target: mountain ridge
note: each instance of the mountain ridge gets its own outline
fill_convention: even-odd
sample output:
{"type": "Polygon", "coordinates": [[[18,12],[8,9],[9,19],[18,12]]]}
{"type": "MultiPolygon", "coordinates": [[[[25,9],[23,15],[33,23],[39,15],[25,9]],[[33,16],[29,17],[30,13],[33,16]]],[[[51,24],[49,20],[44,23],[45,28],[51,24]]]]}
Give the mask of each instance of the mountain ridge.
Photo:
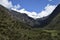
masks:
{"type": "MultiPolygon", "coordinates": [[[[55,9],[49,16],[43,18],[45,18],[44,20],[42,17],[43,21],[40,21],[44,27],[45,26],[48,25],[52,20],[53,19],[59,14],[60,14],[60,3],[55,9]]],[[[39,21],[39,20],[38,19],[38,21],[39,21]]]]}
{"type": "MultiPolygon", "coordinates": [[[[31,22],[32,23],[33,22],[34,23],[34,22],[39,22],[40,23],[39,21],[42,21],[43,20],[43,21],[45,20],[49,17],[46,18],[45,16],[44,18],[41,19],[39,19],[39,21],[37,20],[32,19],[25,14],[20,14],[20,13],[14,11],[14,12],[12,10],[7,9],[4,7],[3,6],[0,6],[0,40],[60,40],[60,12],[58,13],[57,11],[55,11],[59,15],[54,16],[54,18],[52,18],[49,24],[46,24],[46,26],[43,25],[45,27],[41,28],[40,24],[39,26],[36,26],[36,25],[34,26],[29,25],[30,23],[27,24],[27,23],[24,23],[23,18],[25,20],[28,19],[29,20],[29,22],[31,22]],[[17,17],[20,19],[17,19],[17,17]],[[14,13],[12,14],[12,12],[14,13]],[[33,20],[32,22],[31,20],[33,20]],[[16,15],[16,14],[18,14],[16,15]],[[17,15],[19,15],[17,16],[17,15]],[[21,18],[21,17],[23,17],[21,18]],[[33,28],[33,27],[35,27],[33,28]],[[15,14],[14,14],[15,13],[15,14]],[[24,16],[23,15],[24,15],[24,16]]],[[[60,6],[58,10],[60,11],[60,6]]],[[[47,20],[46,22],[48,22],[47,20]]],[[[49,16],[50,17],[51,15],[49,16]]],[[[27,21],[24,21],[27,22],[27,21]]],[[[53,13],[54,14],[54,13],[53,13]]],[[[44,24],[45,24],[45,23],[44,24]]]]}
{"type": "MultiPolygon", "coordinates": [[[[60,18],[60,4],[55,8],[57,9],[52,12],[54,13],[50,15],[52,16],[50,16],[52,20],[52,21],[50,21],[49,25],[48,23],[48,28],[53,29],[55,29],[60,30],[60,20],[59,22],[60,18]],[[53,18],[54,19],[52,19],[52,18],[53,18]],[[52,25],[52,23],[53,23],[53,24],[52,25]],[[59,25],[59,26],[58,27],[58,25],[59,25]]],[[[50,20],[50,19],[49,18],[49,20],[50,20]]]]}
{"type": "MultiPolygon", "coordinates": [[[[31,26],[33,28],[40,28],[38,27],[42,28],[50,23],[55,16],[57,16],[57,15],[60,11],[60,3],[55,9],[49,16],[41,18],[35,19],[34,19],[30,17],[26,14],[24,13],[20,13],[13,10],[11,10],[5,9],[9,12],[11,13],[9,15],[12,17],[14,17],[14,19],[19,20],[21,22],[31,26]]],[[[0,7],[4,8],[6,7],[4,7],[0,5],[0,7]]]]}

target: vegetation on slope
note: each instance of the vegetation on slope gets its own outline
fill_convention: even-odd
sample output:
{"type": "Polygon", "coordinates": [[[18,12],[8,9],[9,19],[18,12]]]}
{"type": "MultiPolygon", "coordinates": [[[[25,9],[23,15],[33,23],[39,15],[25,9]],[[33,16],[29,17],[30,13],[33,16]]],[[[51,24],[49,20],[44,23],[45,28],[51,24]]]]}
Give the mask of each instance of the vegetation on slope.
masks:
{"type": "Polygon", "coordinates": [[[52,29],[53,31],[53,29],[58,30],[60,30],[60,13],[49,23],[51,24],[49,24],[44,28],[48,29],[52,29]]]}
{"type": "Polygon", "coordinates": [[[0,11],[0,40],[60,40],[60,31],[58,30],[47,30],[35,28],[30,28],[30,26],[19,21],[13,18],[13,16],[11,16],[9,11],[7,9],[3,8],[1,8],[0,11]]]}

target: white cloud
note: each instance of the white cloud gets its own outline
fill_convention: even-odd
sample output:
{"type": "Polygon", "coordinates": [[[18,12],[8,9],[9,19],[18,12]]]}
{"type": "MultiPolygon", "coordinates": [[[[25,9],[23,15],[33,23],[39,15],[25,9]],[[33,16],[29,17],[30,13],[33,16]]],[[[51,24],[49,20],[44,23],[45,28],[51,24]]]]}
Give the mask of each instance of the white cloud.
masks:
{"type": "Polygon", "coordinates": [[[18,10],[13,8],[11,9],[21,13],[25,13],[29,16],[33,18],[36,18],[37,17],[37,13],[35,12],[31,12],[27,11],[24,9],[18,10]]]}
{"type": "Polygon", "coordinates": [[[19,4],[13,6],[11,1],[5,0],[0,0],[0,4],[8,8],[12,8],[11,9],[21,13],[25,13],[29,16],[35,19],[38,18],[40,18],[50,15],[53,10],[55,9],[56,5],[52,5],[48,4],[44,9],[44,10],[38,13],[36,12],[31,12],[27,11],[23,8],[24,9],[17,10],[21,7],[20,6],[19,4]]]}
{"type": "Polygon", "coordinates": [[[44,10],[39,13],[26,11],[25,9],[18,10],[16,9],[11,9],[22,13],[25,13],[29,16],[35,19],[38,18],[40,18],[50,15],[54,9],[55,9],[56,5],[52,5],[48,4],[45,8],[44,10]]]}
{"type": "Polygon", "coordinates": [[[56,5],[52,5],[48,4],[45,8],[45,10],[44,10],[37,15],[40,17],[44,17],[50,15],[52,12],[56,7],[56,5]]]}
{"type": "Polygon", "coordinates": [[[12,1],[4,0],[0,0],[0,4],[8,8],[11,8],[13,6],[11,2],[12,1]]]}
{"type": "Polygon", "coordinates": [[[0,0],[0,4],[7,8],[12,8],[19,9],[20,7],[20,5],[19,4],[15,5],[13,5],[11,1],[7,0],[0,0]]]}

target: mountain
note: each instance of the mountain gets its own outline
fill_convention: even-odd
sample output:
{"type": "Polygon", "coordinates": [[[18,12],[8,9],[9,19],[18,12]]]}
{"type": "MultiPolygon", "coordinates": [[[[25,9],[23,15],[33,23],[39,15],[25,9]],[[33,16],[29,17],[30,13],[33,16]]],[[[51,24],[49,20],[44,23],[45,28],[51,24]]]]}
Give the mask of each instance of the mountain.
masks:
{"type": "MultiPolygon", "coordinates": [[[[13,16],[13,19],[19,20],[20,22],[28,25],[33,28],[40,28],[38,27],[42,28],[46,27],[45,26],[50,25],[51,22],[55,20],[53,19],[57,17],[55,16],[58,16],[60,13],[60,4],[59,4],[52,13],[48,16],[41,18],[34,19],[30,17],[26,14],[24,13],[20,13],[13,10],[9,10],[5,8],[9,13],[8,16],[9,14],[12,18],[13,16]]],[[[4,8],[3,5],[2,8],[4,8]]],[[[56,20],[58,21],[57,18],[56,20]]],[[[49,27],[50,26],[48,26],[48,27],[49,27]]]]}
{"type": "Polygon", "coordinates": [[[40,25],[40,23],[34,19],[30,17],[26,14],[25,13],[21,13],[11,10],[10,12],[12,13],[10,14],[14,16],[13,17],[21,22],[31,26],[32,27],[36,27],[40,25]]]}
{"type": "MultiPolygon", "coordinates": [[[[54,25],[58,28],[60,23],[60,19],[59,19],[60,17],[59,16],[60,16],[60,14],[59,14],[59,9],[60,7],[58,6],[58,9],[57,8],[55,9],[56,11],[53,12],[50,16],[47,17],[44,17],[44,18],[40,18],[38,20],[37,19],[36,20],[32,18],[27,15],[25,13],[20,13],[15,11],[16,11],[10,10],[2,6],[2,5],[0,5],[0,40],[60,40],[60,30],[55,30],[55,29],[52,30],[51,28],[50,30],[46,30],[50,28],[50,25],[55,28],[54,25]],[[48,19],[49,20],[50,17],[52,18],[51,21],[49,21],[49,22],[47,21],[46,22],[48,22],[48,24],[46,24],[47,25],[45,29],[41,29],[41,26],[40,26],[41,25],[41,21],[46,20],[48,19]],[[35,27],[38,27],[38,24],[40,28],[31,28],[35,26],[35,27]],[[56,16],[51,15],[54,14],[55,15],[54,13],[56,12],[56,13],[58,13],[58,14],[56,14],[56,16]],[[51,23],[54,23],[51,25],[51,23]],[[55,22],[57,22],[56,24],[55,22]],[[31,25],[30,23],[32,23],[31,25]],[[27,23],[30,22],[30,23],[27,23]],[[58,24],[58,27],[57,27],[58,24]],[[56,18],[58,18],[56,19],[56,18]],[[52,17],[51,17],[52,16],[52,17]],[[53,17],[53,18],[52,17],[53,17]],[[38,21],[39,20],[39,21],[38,21]],[[52,26],[53,25],[53,26],[52,26]]],[[[43,28],[44,28],[44,27],[43,28]]]]}
{"type": "Polygon", "coordinates": [[[49,25],[52,20],[57,16],[59,15],[60,9],[60,4],[59,4],[52,13],[48,16],[41,18],[34,19],[28,16],[27,14],[14,11],[15,10],[8,10],[7,8],[7,11],[11,13],[8,14],[14,18],[14,19],[18,20],[23,23],[28,25],[33,28],[40,28],[38,27],[43,28],[48,25],[49,25]]]}
{"type": "Polygon", "coordinates": [[[4,26],[11,27],[16,26],[17,27],[22,26],[20,27],[26,26],[24,27],[30,28],[27,26],[30,26],[26,24],[19,21],[20,20],[15,19],[13,15],[11,14],[10,10],[9,10],[1,5],[0,6],[0,27],[6,25],[4,26]]]}
{"type": "MultiPolygon", "coordinates": [[[[48,16],[47,17],[39,18],[36,20],[40,22],[42,26],[40,27],[45,27],[45,26],[50,25],[50,28],[53,24],[52,23],[55,23],[57,19],[58,22],[60,20],[58,15],[60,15],[60,4],[59,4],[52,13],[48,16]],[[56,19],[56,17],[57,17],[57,18],[56,19]],[[51,25],[50,24],[51,22],[51,25]]],[[[58,24],[57,23],[55,24],[54,25],[58,24]]],[[[48,27],[49,27],[49,26],[48,26],[48,27]]]]}
{"type": "Polygon", "coordinates": [[[47,22],[49,22],[49,23],[46,28],[51,29],[59,29],[60,31],[60,3],[52,13],[51,16],[50,14],[47,20],[46,18],[47,22]]]}

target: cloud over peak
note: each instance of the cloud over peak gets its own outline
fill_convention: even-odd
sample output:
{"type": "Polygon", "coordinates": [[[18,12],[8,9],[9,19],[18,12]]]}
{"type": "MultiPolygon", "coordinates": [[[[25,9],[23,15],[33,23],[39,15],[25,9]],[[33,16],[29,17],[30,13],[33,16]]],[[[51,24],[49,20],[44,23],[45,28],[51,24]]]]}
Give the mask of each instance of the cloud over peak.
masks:
{"type": "Polygon", "coordinates": [[[56,5],[52,5],[48,4],[47,5],[44,9],[44,10],[38,13],[36,12],[30,12],[25,10],[24,8],[19,10],[13,8],[11,9],[21,13],[25,13],[29,16],[35,19],[38,18],[40,18],[50,15],[52,12],[56,7],[56,5]]]}
{"type": "Polygon", "coordinates": [[[42,11],[38,14],[40,17],[44,17],[50,15],[52,12],[56,7],[56,5],[53,5],[47,4],[47,6],[45,7],[43,11],[42,11]]]}
{"type": "Polygon", "coordinates": [[[15,5],[13,5],[11,1],[5,0],[0,0],[0,4],[6,7],[7,8],[11,8],[9,9],[14,10],[21,13],[25,13],[29,16],[35,19],[38,18],[40,18],[50,15],[53,10],[55,9],[56,5],[53,5],[47,4],[47,6],[45,6],[44,10],[38,13],[36,12],[32,12],[26,11],[23,7],[23,9],[18,10],[21,6],[19,4],[15,5]]]}

